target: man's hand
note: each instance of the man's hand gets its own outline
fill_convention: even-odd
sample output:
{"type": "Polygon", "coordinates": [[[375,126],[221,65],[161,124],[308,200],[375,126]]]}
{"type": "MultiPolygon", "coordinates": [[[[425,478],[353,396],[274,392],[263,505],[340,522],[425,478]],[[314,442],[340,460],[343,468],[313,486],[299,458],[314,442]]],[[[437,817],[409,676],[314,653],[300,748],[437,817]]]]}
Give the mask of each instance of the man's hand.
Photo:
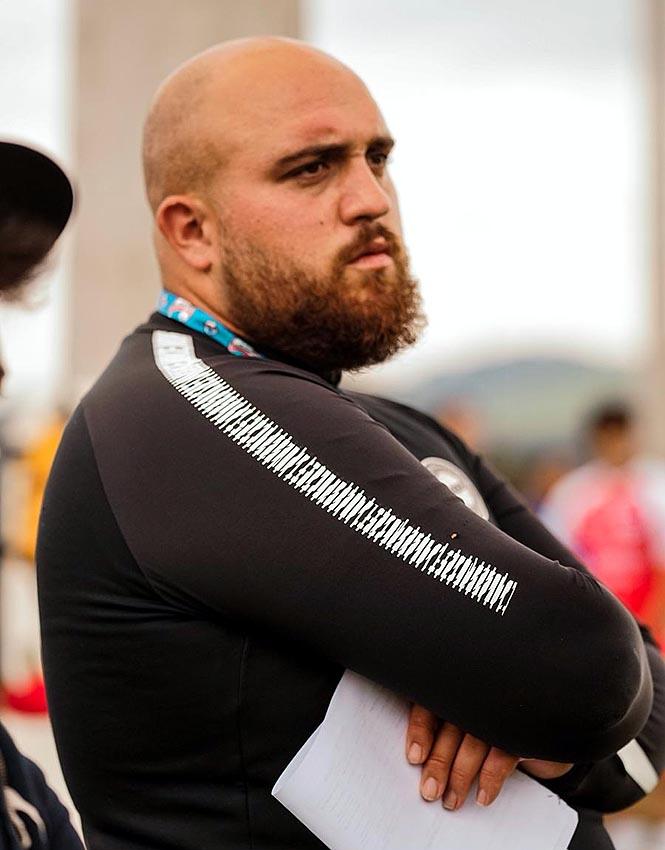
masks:
{"type": "Polygon", "coordinates": [[[412,764],[422,764],[420,791],[425,800],[432,801],[442,798],[444,807],[454,811],[462,806],[476,777],[479,783],[475,802],[482,806],[488,806],[497,798],[506,779],[520,763],[523,770],[538,778],[551,779],[561,776],[570,770],[573,765],[537,760],[525,760],[507,753],[476,738],[448,722],[441,722],[431,711],[414,704],[411,710],[406,743],[407,760],[412,764]]]}

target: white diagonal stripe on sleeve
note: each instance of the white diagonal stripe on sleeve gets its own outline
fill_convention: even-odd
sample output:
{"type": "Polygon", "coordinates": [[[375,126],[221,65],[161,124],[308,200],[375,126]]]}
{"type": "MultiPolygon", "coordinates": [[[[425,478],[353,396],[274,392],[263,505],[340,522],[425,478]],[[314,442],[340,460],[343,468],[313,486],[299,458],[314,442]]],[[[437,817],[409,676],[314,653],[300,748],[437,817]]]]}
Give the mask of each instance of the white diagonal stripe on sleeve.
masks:
{"type": "Polygon", "coordinates": [[[649,760],[646,754],[640,745],[636,740],[632,740],[620,750],[617,754],[623,765],[626,771],[641,789],[647,794],[654,790],[659,781],[659,774],[649,760]]]}
{"type": "Polygon", "coordinates": [[[157,367],[174,388],[223,433],[285,483],[328,512],[338,521],[367,538],[386,551],[484,607],[501,615],[505,613],[517,587],[517,582],[497,572],[491,564],[478,563],[478,557],[440,543],[406,519],[395,515],[391,509],[380,506],[357,485],[339,478],[304,447],[299,445],[278,425],[241,395],[228,383],[196,356],[190,335],[154,330],[152,337],[153,353],[157,367]]]}

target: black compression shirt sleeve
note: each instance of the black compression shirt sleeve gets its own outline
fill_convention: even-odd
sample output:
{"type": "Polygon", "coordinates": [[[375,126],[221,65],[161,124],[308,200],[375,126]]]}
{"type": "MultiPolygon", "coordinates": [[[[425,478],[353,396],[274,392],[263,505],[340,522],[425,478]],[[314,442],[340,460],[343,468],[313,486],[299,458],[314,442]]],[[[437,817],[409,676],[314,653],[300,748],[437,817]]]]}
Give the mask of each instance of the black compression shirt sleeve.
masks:
{"type": "Polygon", "coordinates": [[[619,811],[635,803],[653,788],[658,775],[665,769],[665,665],[658,649],[647,640],[646,649],[654,683],[654,699],[652,711],[643,729],[634,742],[628,745],[633,755],[637,752],[638,763],[634,765],[634,758],[624,756],[626,764],[619,755],[610,756],[597,762],[579,765],[569,778],[564,777],[558,782],[544,783],[572,805],[605,813],[619,811]],[[648,759],[649,768],[644,759],[648,759]]]}
{"type": "Polygon", "coordinates": [[[86,414],[106,493],[133,555],[158,592],[181,606],[233,619],[282,639],[293,640],[412,699],[482,739],[517,755],[565,761],[599,760],[616,751],[642,729],[651,708],[651,680],[639,631],[625,610],[589,576],[538,554],[475,515],[358,405],[319,380],[268,363],[224,362],[222,375],[175,345],[157,354],[162,377],[157,393],[126,400],[132,416],[110,422],[104,405],[89,406],[86,414]],[[133,448],[126,462],[115,449],[119,441],[133,448]]]}
{"type": "MultiPolygon", "coordinates": [[[[547,785],[572,804],[602,812],[616,811],[631,805],[645,795],[657,775],[665,769],[665,662],[646,627],[640,626],[654,687],[652,707],[647,721],[636,737],[638,764],[634,768],[634,757],[625,757],[627,768],[619,755],[613,755],[594,763],[581,764],[568,775],[547,785]],[[641,759],[640,752],[647,758],[652,770],[641,759]]],[[[474,479],[502,529],[517,541],[546,556],[586,573],[586,567],[559,541],[549,531],[529,509],[520,495],[497,474],[482,458],[470,452],[460,440],[448,433],[449,437],[467,460],[474,473],[474,479]]]]}

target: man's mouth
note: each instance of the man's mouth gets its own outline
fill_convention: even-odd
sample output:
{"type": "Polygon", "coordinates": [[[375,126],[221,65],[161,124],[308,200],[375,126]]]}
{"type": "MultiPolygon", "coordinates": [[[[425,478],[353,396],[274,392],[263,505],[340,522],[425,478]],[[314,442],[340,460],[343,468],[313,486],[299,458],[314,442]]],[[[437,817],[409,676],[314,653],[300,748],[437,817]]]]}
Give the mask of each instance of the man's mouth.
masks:
{"type": "Polygon", "coordinates": [[[381,268],[393,263],[391,246],[385,238],[380,237],[373,240],[365,246],[349,261],[349,265],[359,268],[381,268]]]}

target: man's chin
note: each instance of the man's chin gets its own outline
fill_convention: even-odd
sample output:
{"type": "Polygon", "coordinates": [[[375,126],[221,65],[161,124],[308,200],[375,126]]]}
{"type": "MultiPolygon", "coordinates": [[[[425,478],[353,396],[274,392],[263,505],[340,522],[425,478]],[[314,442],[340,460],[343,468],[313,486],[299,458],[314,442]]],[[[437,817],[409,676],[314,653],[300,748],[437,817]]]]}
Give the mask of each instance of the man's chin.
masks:
{"type": "Polygon", "coordinates": [[[356,301],[361,303],[369,299],[384,296],[399,286],[399,276],[395,264],[389,266],[376,269],[359,267],[352,265],[347,266],[344,275],[344,279],[349,297],[353,296],[356,301]]]}

